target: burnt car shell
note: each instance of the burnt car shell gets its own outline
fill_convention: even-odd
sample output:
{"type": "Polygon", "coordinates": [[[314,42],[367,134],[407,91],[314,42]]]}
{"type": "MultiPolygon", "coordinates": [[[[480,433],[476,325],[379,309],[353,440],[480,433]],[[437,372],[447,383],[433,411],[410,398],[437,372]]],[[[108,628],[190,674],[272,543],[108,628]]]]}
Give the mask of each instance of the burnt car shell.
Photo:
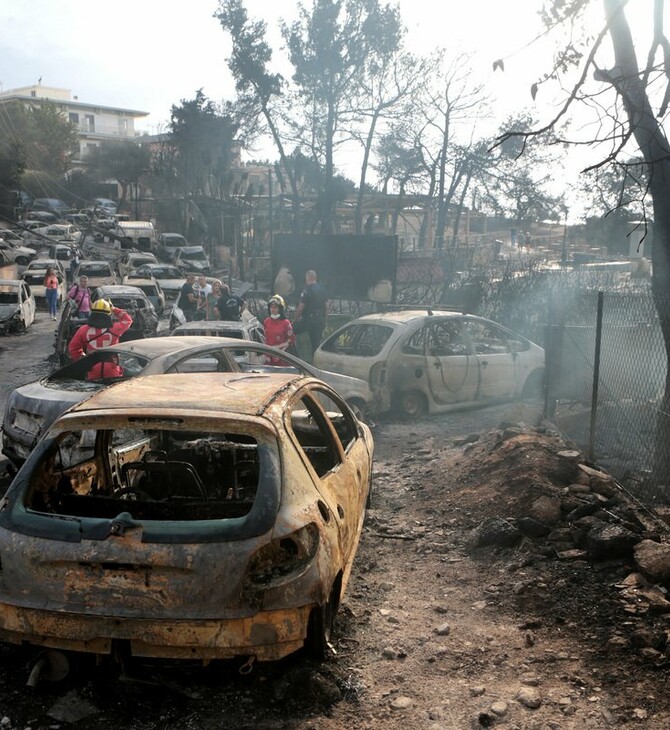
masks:
{"type": "MultiPolygon", "coordinates": [[[[286,419],[301,419],[297,406],[309,402],[312,416],[324,421],[316,395],[334,395],[325,384],[307,378],[232,373],[147,377],[113,386],[74,407],[57,421],[17,475],[0,507],[0,552],[4,561],[0,582],[0,640],[108,655],[120,641],[136,656],[208,659],[251,655],[260,660],[276,660],[300,648],[319,622],[309,618],[336,609],[347,584],[361,532],[372,467],[372,439],[368,428],[346,414],[353,435],[346,451],[330,426],[328,432],[337,446],[336,465],[316,474],[309,452],[309,417],[298,449],[296,432],[286,428],[286,419]],[[179,459],[190,458],[199,469],[211,497],[154,501],[139,495],[140,487],[120,486],[137,465],[156,464],[150,440],[164,438],[180,443],[179,459]],[[236,464],[254,462],[253,495],[241,503],[232,493],[236,464]],[[92,457],[77,461],[72,453],[83,453],[82,441],[72,443],[73,452],[66,450],[67,438],[96,433],[92,457]],[[119,445],[113,438],[134,428],[147,437],[119,445]],[[202,433],[211,434],[207,444],[198,442],[202,433]],[[139,493],[132,500],[123,489],[139,493]]],[[[169,470],[177,470],[177,453],[169,451],[169,470]]]]}

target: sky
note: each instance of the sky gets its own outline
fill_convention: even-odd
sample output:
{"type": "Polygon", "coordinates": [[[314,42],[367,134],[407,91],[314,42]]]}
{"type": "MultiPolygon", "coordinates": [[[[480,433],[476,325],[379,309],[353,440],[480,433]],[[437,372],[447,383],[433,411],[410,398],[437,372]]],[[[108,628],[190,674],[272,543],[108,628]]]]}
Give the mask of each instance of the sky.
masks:
{"type": "MultiPolygon", "coordinates": [[[[231,45],[213,14],[218,6],[217,0],[195,0],[167,3],[162,0],[117,0],[109,4],[85,2],[81,0],[16,0],[0,3],[0,89],[5,90],[35,84],[41,76],[43,85],[69,89],[82,101],[147,111],[151,117],[138,123],[140,128],[155,132],[168,121],[171,105],[193,98],[199,87],[212,101],[234,98],[234,84],[225,62],[231,45]]],[[[496,84],[503,100],[510,105],[510,84],[520,96],[519,103],[530,103],[529,88],[531,81],[525,61],[515,68],[513,54],[527,43],[537,29],[536,11],[542,0],[516,0],[512,3],[499,0],[399,0],[400,9],[409,34],[408,44],[416,53],[440,46],[476,51],[483,67],[489,68],[496,57],[509,56],[506,74],[497,73],[496,84]]],[[[280,20],[295,20],[298,4],[292,0],[246,0],[250,17],[266,19],[274,48],[281,49],[280,20]]],[[[287,71],[279,51],[277,61],[281,70],[287,71]]]]}
{"type": "MultiPolygon", "coordinates": [[[[5,0],[0,5],[0,89],[4,91],[37,83],[40,77],[43,85],[69,89],[80,101],[149,112],[148,118],[136,121],[136,129],[154,134],[164,129],[169,120],[171,106],[193,97],[199,88],[213,102],[234,98],[234,84],[226,64],[231,44],[214,16],[219,0],[193,0],[167,3],[163,0],[117,0],[107,4],[74,0],[5,0]]],[[[407,46],[418,55],[439,47],[447,48],[449,54],[472,53],[471,66],[487,85],[492,97],[489,123],[495,127],[513,112],[533,107],[529,87],[550,61],[546,43],[531,44],[541,28],[537,14],[543,0],[396,0],[408,31],[407,46]],[[505,71],[492,71],[493,60],[505,59],[505,71]]],[[[266,19],[279,72],[291,73],[281,48],[280,20],[291,21],[296,19],[298,4],[295,0],[245,0],[250,17],[266,19]]],[[[255,157],[277,157],[270,146],[255,157]]],[[[355,178],[353,167],[344,173],[355,178]]]]}

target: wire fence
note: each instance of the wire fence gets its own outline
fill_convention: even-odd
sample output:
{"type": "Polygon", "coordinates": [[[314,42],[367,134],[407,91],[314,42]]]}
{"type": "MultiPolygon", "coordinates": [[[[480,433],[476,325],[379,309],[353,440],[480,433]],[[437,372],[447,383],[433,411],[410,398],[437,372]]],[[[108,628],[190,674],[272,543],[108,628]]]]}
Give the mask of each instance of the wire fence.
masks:
{"type": "MultiPolygon", "coordinates": [[[[666,431],[662,406],[668,365],[665,345],[655,302],[650,292],[615,292],[586,292],[576,298],[575,306],[567,316],[562,302],[555,299],[551,307],[545,342],[547,369],[548,416],[593,459],[637,492],[637,496],[647,501],[667,501],[670,497],[670,476],[667,472],[667,440],[659,433],[666,431]],[[598,314],[598,298],[601,302],[601,323],[598,314]]],[[[670,307],[670,297],[661,306],[670,307]]]]}

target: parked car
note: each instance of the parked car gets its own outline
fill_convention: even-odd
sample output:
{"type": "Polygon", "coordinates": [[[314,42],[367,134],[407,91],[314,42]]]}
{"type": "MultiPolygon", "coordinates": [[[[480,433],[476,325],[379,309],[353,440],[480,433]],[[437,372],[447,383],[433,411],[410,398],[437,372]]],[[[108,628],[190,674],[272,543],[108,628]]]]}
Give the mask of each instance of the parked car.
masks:
{"type": "Polygon", "coordinates": [[[0,332],[4,333],[11,332],[22,332],[34,322],[36,305],[34,297],[28,284],[22,280],[0,279],[0,332]]]}
{"type": "Polygon", "coordinates": [[[65,271],[60,261],[53,259],[42,259],[36,258],[26,267],[21,276],[22,280],[29,286],[34,297],[37,306],[47,308],[46,295],[46,289],[44,285],[44,281],[46,274],[48,268],[52,268],[57,276],[59,284],[57,301],[60,308],[65,298],[67,284],[65,271]]]}
{"type": "Polygon", "coordinates": [[[113,217],[117,212],[117,203],[111,199],[98,197],[91,200],[88,205],[91,208],[99,212],[103,212],[105,217],[113,217]]]}
{"type": "Polygon", "coordinates": [[[122,337],[122,341],[155,336],[158,325],[158,316],[151,302],[142,290],[135,286],[127,285],[106,285],[91,290],[91,301],[95,302],[100,298],[110,300],[114,305],[127,311],[133,316],[133,324],[122,337]]]}
{"type": "Polygon", "coordinates": [[[138,267],[133,274],[143,278],[154,278],[160,285],[168,300],[175,300],[178,296],[182,286],[185,282],[184,274],[175,266],[166,264],[146,264],[138,267]]]}
{"type": "Polygon", "coordinates": [[[134,252],[130,251],[123,254],[117,261],[117,266],[120,276],[122,277],[126,276],[144,264],[158,263],[157,257],[153,254],[148,252],[134,252]]]}
{"type": "Polygon", "coordinates": [[[191,272],[196,273],[210,273],[211,269],[210,263],[203,246],[185,246],[176,251],[173,262],[175,266],[185,273],[191,272]]]}
{"type": "Polygon", "coordinates": [[[471,315],[442,311],[412,310],[369,315],[353,320],[337,330],[316,349],[313,361],[316,366],[367,380],[375,392],[383,410],[394,407],[407,417],[418,417],[427,412],[437,413],[460,407],[486,404],[500,400],[540,393],[544,378],[544,350],[524,337],[487,319],[471,315]]]}
{"type": "Polygon", "coordinates": [[[80,259],[84,257],[80,248],[76,244],[58,243],[47,246],[38,252],[38,258],[47,258],[56,259],[62,263],[64,268],[68,270],[76,254],[80,259]]]}
{"type": "Polygon", "coordinates": [[[19,273],[21,273],[36,256],[36,252],[31,248],[22,244],[24,240],[19,237],[21,244],[17,244],[11,240],[5,240],[5,232],[0,230],[0,249],[6,252],[11,260],[16,264],[19,273]]]}
{"type": "Polygon", "coordinates": [[[214,336],[231,338],[260,343],[264,343],[264,335],[263,328],[260,322],[255,318],[249,322],[239,321],[222,321],[218,320],[204,321],[193,321],[180,324],[171,330],[171,334],[177,336],[214,336]]]}
{"type": "Polygon", "coordinates": [[[169,262],[173,262],[176,251],[180,248],[188,246],[186,239],[181,234],[177,233],[166,232],[158,235],[157,240],[157,252],[159,257],[163,260],[169,262]]]}
{"type": "Polygon", "coordinates": [[[91,219],[89,215],[85,213],[77,212],[75,213],[68,213],[63,215],[62,219],[68,223],[74,225],[78,230],[82,230],[88,227],[90,223],[91,219]]]}
{"type": "Polygon", "coordinates": [[[123,278],[123,284],[134,286],[142,290],[154,307],[158,316],[162,317],[165,311],[166,301],[165,295],[160,285],[155,279],[135,278],[130,275],[123,278]]]}
{"type": "Polygon", "coordinates": [[[279,660],[304,646],[318,657],[327,653],[334,617],[347,588],[363,525],[372,476],[373,441],[369,428],[357,420],[339,396],[323,382],[298,376],[239,373],[149,375],[104,389],[70,409],[56,421],[16,476],[4,499],[0,519],[0,551],[5,579],[0,584],[0,631],[4,641],[112,655],[119,640],[130,656],[199,660],[253,656],[259,661],[279,660]]]}
{"type": "Polygon", "coordinates": [[[76,282],[83,274],[88,277],[89,287],[104,286],[113,285],[118,283],[118,278],[114,271],[110,262],[103,260],[86,260],[81,261],[74,274],[74,278],[76,282]]]}
{"type": "Polygon", "coordinates": [[[32,212],[46,212],[54,215],[59,218],[66,213],[71,212],[71,208],[62,200],[54,198],[35,198],[31,207],[32,212]]]}
{"type": "Polygon", "coordinates": [[[162,337],[128,341],[97,351],[63,367],[42,379],[22,385],[10,394],[5,409],[3,424],[3,452],[15,466],[20,466],[55,419],[71,406],[120,378],[113,377],[89,380],[88,375],[97,363],[106,361],[114,355],[124,372],[123,380],[140,375],[179,372],[239,371],[240,367],[226,348],[226,341],[219,338],[185,337],[162,337]]]}
{"type": "Polygon", "coordinates": [[[317,378],[325,382],[338,392],[359,419],[365,420],[368,414],[375,412],[374,395],[367,382],[361,379],[320,369],[289,353],[268,345],[251,342],[240,343],[239,339],[228,342],[225,347],[230,351],[243,372],[298,373],[304,376],[317,378]]]}
{"type": "Polygon", "coordinates": [[[81,240],[82,234],[74,225],[65,223],[49,225],[34,229],[35,232],[40,234],[53,242],[78,244],[81,240]]]}

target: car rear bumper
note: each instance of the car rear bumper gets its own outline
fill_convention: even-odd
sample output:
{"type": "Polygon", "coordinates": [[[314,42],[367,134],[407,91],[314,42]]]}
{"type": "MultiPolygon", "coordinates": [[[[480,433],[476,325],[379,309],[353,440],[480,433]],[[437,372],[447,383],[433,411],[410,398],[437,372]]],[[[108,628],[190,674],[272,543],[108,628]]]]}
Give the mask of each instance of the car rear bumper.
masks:
{"type": "Polygon", "coordinates": [[[199,659],[204,660],[233,658],[237,656],[255,656],[258,661],[276,661],[301,648],[305,640],[311,606],[261,612],[249,617],[230,619],[167,620],[151,618],[144,619],[109,616],[105,617],[20,607],[0,602],[0,641],[16,644],[27,642],[34,645],[64,650],[105,655],[112,652],[114,644],[118,642],[128,643],[133,656],[179,659],[199,659]]]}

